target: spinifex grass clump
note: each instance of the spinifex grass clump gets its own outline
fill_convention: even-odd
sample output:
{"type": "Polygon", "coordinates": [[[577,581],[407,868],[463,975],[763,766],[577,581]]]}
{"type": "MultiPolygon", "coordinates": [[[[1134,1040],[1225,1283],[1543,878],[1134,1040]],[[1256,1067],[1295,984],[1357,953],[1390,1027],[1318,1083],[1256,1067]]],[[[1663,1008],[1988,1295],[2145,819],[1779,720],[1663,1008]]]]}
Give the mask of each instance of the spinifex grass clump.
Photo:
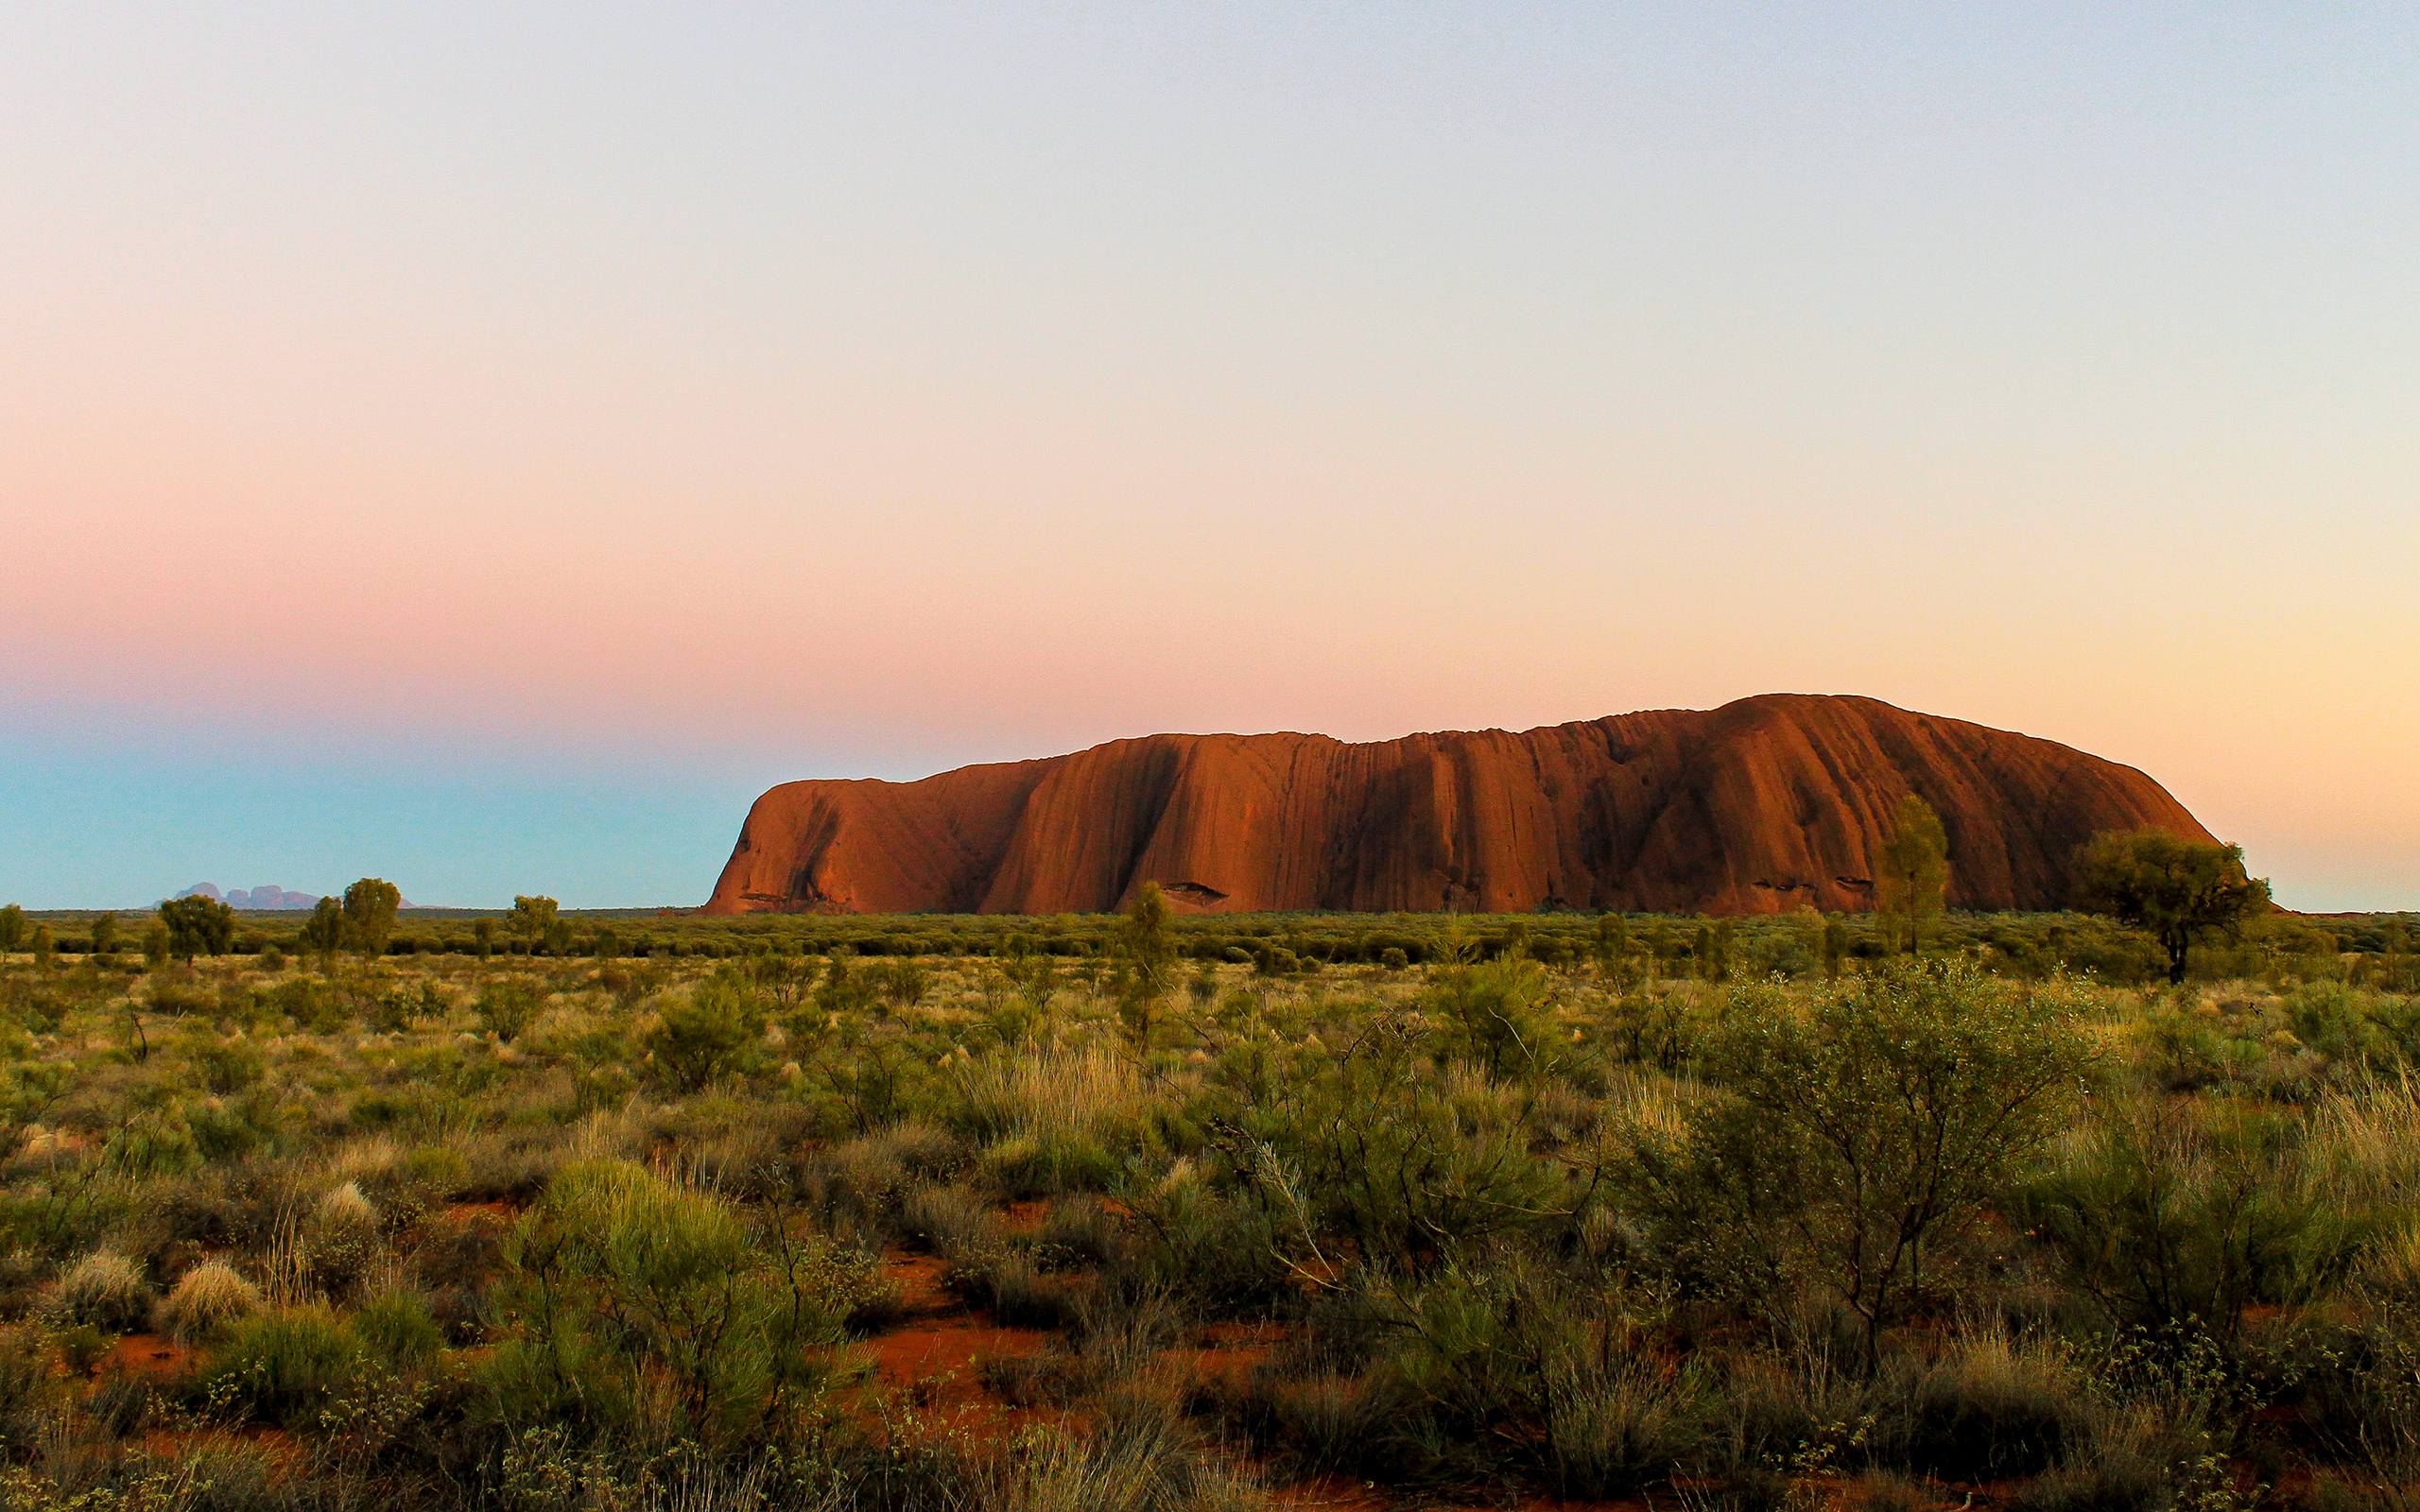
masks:
{"type": "Polygon", "coordinates": [[[47,1297],[46,1312],[62,1323],[94,1327],[110,1332],[140,1327],[148,1314],[152,1297],[141,1267],[125,1256],[104,1250],[83,1256],[58,1278],[47,1297]]]}
{"type": "Polygon", "coordinates": [[[158,1306],[157,1320],[161,1331],[181,1343],[191,1345],[212,1340],[234,1323],[260,1309],[261,1292],[233,1266],[222,1259],[208,1259],[187,1270],[158,1306]]]}

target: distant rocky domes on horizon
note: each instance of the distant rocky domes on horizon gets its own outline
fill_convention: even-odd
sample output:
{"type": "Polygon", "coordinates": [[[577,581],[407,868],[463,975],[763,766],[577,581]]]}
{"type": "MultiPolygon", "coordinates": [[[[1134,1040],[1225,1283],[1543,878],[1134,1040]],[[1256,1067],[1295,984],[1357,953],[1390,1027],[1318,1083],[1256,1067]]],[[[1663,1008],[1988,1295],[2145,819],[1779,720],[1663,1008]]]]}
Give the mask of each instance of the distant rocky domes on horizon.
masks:
{"type": "MultiPolygon", "coordinates": [[[[195,885],[175,895],[179,898],[199,896],[222,901],[237,910],[251,911],[309,910],[316,906],[320,894],[288,891],[276,885],[263,885],[248,890],[239,888],[222,893],[215,884],[204,882],[195,885]]],[[[399,908],[407,909],[418,906],[406,900],[399,904],[399,908]]]]}
{"type": "Polygon", "coordinates": [[[1951,849],[1950,905],[1969,909],[2050,909],[2068,900],[2074,850],[2100,831],[2155,828],[2206,840],[2209,833],[2145,773],[2049,741],[1846,696],[1768,695],[1708,711],[1651,711],[1534,730],[1437,732],[1359,745],[1309,734],[1150,735],[1052,758],[970,766],[911,782],[830,779],[782,783],[755,801],[704,911],[723,915],[763,911],[1054,913],[1112,910],[1153,880],[1181,906],[1198,910],[1522,911],[1552,907],[1729,914],[1872,908],[1876,858],[1901,799],[1915,792],[1940,812],[1951,849]]]}

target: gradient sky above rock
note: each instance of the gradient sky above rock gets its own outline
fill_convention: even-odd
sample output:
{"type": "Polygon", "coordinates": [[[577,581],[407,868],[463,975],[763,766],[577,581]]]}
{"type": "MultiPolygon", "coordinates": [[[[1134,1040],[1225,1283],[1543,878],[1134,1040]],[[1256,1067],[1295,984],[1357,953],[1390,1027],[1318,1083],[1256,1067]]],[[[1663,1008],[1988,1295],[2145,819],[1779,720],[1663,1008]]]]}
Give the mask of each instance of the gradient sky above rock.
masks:
{"type": "Polygon", "coordinates": [[[377,871],[424,902],[494,903],[534,887],[588,906],[701,900],[754,793],[791,776],[905,775],[1157,730],[1311,729],[1353,738],[1718,703],[1768,689],[1854,693],[2054,738],[2148,769],[2303,907],[2414,906],[2420,888],[2420,15],[2404,7],[926,6],[15,8],[0,25],[0,895],[47,906],[139,904],[199,880],[323,890],[377,871]]]}

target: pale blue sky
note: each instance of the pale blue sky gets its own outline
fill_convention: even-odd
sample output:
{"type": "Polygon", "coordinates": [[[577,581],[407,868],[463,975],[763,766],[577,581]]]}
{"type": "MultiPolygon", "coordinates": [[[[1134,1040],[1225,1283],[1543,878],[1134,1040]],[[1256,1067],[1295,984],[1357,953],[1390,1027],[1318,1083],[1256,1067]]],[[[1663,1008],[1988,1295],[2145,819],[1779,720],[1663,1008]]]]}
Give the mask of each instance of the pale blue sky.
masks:
{"type": "Polygon", "coordinates": [[[753,792],[791,776],[918,773],[1161,729],[1318,729],[1358,739],[1445,726],[1528,725],[1781,689],[1853,692],[2063,740],[2150,769],[2305,907],[2420,902],[2420,13],[2403,6],[884,5],[15,7],[0,19],[0,894],[54,905],[138,903],[196,880],[322,889],[376,870],[418,900],[486,904],[536,885],[579,904],[700,900],[753,792]]]}

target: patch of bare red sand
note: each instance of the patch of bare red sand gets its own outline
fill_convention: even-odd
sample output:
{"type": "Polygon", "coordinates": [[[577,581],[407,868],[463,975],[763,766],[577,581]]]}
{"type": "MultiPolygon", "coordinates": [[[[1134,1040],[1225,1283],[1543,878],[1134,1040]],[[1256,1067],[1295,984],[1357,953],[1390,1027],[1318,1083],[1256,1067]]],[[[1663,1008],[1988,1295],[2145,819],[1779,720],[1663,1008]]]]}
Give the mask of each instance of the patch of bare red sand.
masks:
{"type": "Polygon", "coordinates": [[[1240,1387],[1290,1334],[1287,1326],[1272,1322],[1228,1322],[1210,1325],[1197,1332],[1193,1343],[1167,1351],[1166,1358],[1186,1387],[1214,1384],[1229,1388],[1240,1387]]]}
{"type": "Polygon", "coordinates": [[[491,1222],[501,1225],[509,1225],[518,1219],[521,1210],[510,1202],[499,1200],[447,1203],[442,1211],[445,1221],[458,1227],[468,1227],[475,1223],[491,1222]]]}
{"type": "Polygon", "coordinates": [[[1025,1236],[1039,1234],[1046,1221],[1051,1206],[1047,1199],[1028,1199],[1010,1203],[1002,1213],[1003,1227],[1011,1234],[1025,1236]]]}
{"type": "Polygon", "coordinates": [[[191,1351],[155,1334],[139,1333],[123,1336],[96,1362],[95,1375],[117,1374],[152,1380],[168,1379],[185,1374],[191,1363],[191,1351]]]}
{"type": "MultiPolygon", "coordinates": [[[[1046,1349],[1050,1336],[1043,1331],[999,1325],[986,1313],[966,1307],[945,1285],[946,1263],[932,1256],[895,1254],[886,1257],[885,1273],[901,1297],[902,1317],[892,1328],[852,1348],[855,1354],[872,1367],[873,1384],[905,1398],[926,1428],[963,1431],[986,1436],[1008,1433],[1031,1422],[1061,1418],[1056,1411],[1014,1405],[1000,1399],[983,1381],[983,1366],[988,1361],[1030,1358],[1046,1349]]],[[[871,1403],[849,1404],[864,1412],[871,1403]]]]}
{"type": "Polygon", "coordinates": [[[1395,1512],[1406,1504],[1365,1483],[1333,1475],[1267,1486],[1267,1505],[1278,1508],[1300,1509],[1304,1512],[1395,1512]]]}

